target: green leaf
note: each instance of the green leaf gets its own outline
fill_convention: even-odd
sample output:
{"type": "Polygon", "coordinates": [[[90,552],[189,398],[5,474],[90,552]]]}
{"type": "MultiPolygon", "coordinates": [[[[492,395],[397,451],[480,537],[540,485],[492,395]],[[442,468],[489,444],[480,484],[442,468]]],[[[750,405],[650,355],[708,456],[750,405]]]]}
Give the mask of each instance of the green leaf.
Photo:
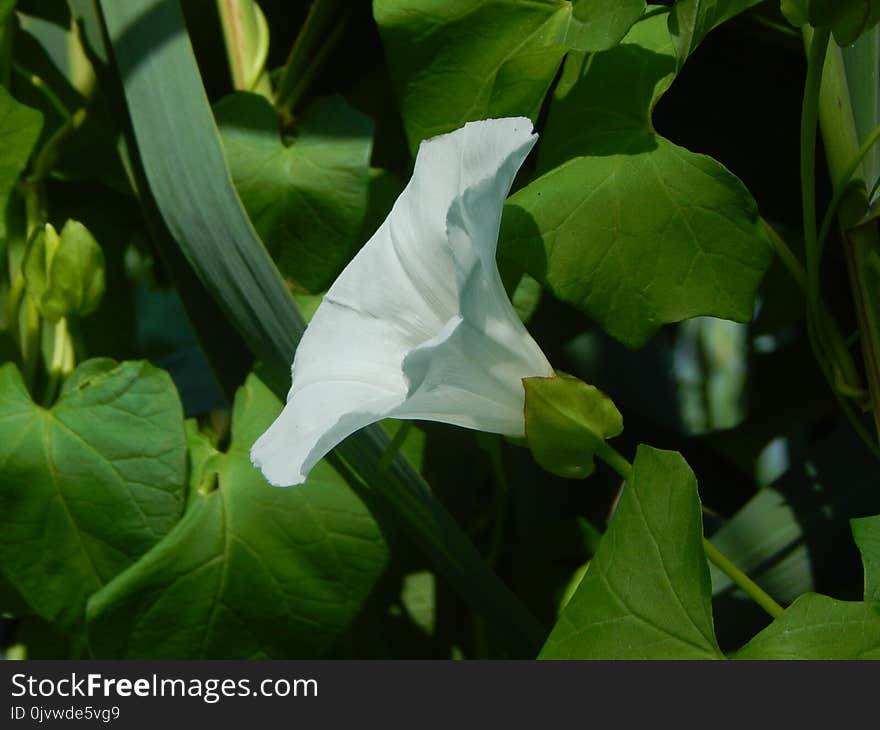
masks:
{"type": "MultiPolygon", "coordinates": [[[[575,11],[572,4],[561,0],[441,0],[374,0],[373,9],[382,37],[411,149],[414,153],[421,140],[456,129],[466,122],[484,118],[523,115],[535,120],[565,52],[564,42],[570,27],[573,39],[583,42],[604,38],[585,22],[571,23],[573,15],[585,21],[588,9],[611,4],[582,0],[575,11]]],[[[622,9],[620,14],[606,10],[602,19],[616,26],[629,10],[622,9]]],[[[632,8],[632,0],[627,0],[623,8],[632,8]]],[[[640,9],[630,23],[642,13],[640,9]]]]}
{"type": "Polygon", "coordinates": [[[584,478],[594,471],[594,454],[604,448],[606,439],[618,436],[623,430],[623,419],[613,402],[599,390],[570,375],[558,373],[552,377],[532,377],[523,379],[525,394],[525,432],[530,451],[538,464],[552,473],[566,478],[584,478]]]}
{"type": "MultiPolygon", "coordinates": [[[[4,151],[0,163],[0,212],[5,211],[10,195],[26,166],[31,153],[40,135],[43,121],[41,113],[19,103],[4,89],[0,86],[0,147],[4,151]]],[[[0,215],[0,242],[7,237],[5,215],[0,215]]]]}
{"type": "Polygon", "coordinates": [[[864,33],[880,21],[880,0],[782,0],[782,11],[791,24],[799,27],[808,23],[815,27],[827,26],[832,29],[835,39],[840,46],[850,46],[864,33]]]}
{"type": "Polygon", "coordinates": [[[629,29],[644,13],[646,6],[645,0],[572,0],[571,5],[571,17],[565,39],[565,43],[569,48],[581,51],[602,51],[613,47],[624,37],[629,29]]]}
{"type": "Polygon", "coordinates": [[[564,609],[540,656],[544,659],[716,659],[722,656],[714,636],[709,575],[702,547],[702,518],[695,477],[680,454],[640,446],[617,512],[574,596],[564,609]]]}
{"type": "Polygon", "coordinates": [[[673,7],[669,15],[668,26],[680,65],[692,53],[710,31],[729,19],[762,1],[763,0],[680,0],[673,7]]]}
{"type": "Polygon", "coordinates": [[[368,200],[368,174],[372,145],[373,125],[371,120],[352,107],[340,96],[318,99],[305,111],[294,140],[288,143],[280,137],[275,111],[265,98],[254,94],[236,93],[222,100],[214,107],[233,181],[251,220],[282,273],[304,289],[313,293],[326,289],[356,251],[368,200]]]}
{"type": "Polygon", "coordinates": [[[796,27],[801,27],[809,22],[809,10],[810,0],[781,0],[781,11],[789,22],[796,27]]]}
{"type": "Polygon", "coordinates": [[[251,375],[236,397],[232,419],[232,439],[227,453],[217,452],[202,435],[195,460],[202,491],[193,494],[186,515],[170,535],[140,561],[93,597],[89,605],[89,643],[96,656],[119,658],[313,658],[329,651],[349,627],[386,567],[388,552],[379,527],[361,502],[327,463],[318,464],[303,487],[284,489],[270,487],[249,460],[249,447],[279,413],[282,405],[256,377],[251,375]]]}
{"type": "Polygon", "coordinates": [[[155,545],[172,527],[182,512],[186,456],[181,407],[175,389],[168,375],[144,362],[126,362],[87,378],[79,378],[76,388],[68,388],[50,410],[39,407],[31,399],[14,364],[0,367],[0,510],[0,569],[31,607],[42,616],[69,630],[80,627],[87,598],[155,545]]]}
{"type": "Polygon", "coordinates": [[[85,317],[98,307],[105,289],[105,268],[103,250],[85,227],[77,221],[68,220],[59,235],[50,223],[45,224],[42,229],[37,229],[29,242],[22,266],[27,286],[27,292],[44,318],[53,323],[64,317],[85,317]]]}
{"type": "Polygon", "coordinates": [[[851,520],[851,526],[854,538],[862,555],[865,575],[865,600],[880,601],[880,515],[851,520]]]}
{"type": "Polygon", "coordinates": [[[500,256],[512,259],[559,298],[591,316],[611,335],[633,349],[644,344],[659,326],[704,314],[744,322],[752,317],[755,292],[771,260],[771,249],[762,232],[756,203],[740,181],[716,161],[674,145],[654,132],[650,119],[651,108],[673,80],[676,62],[666,26],[666,14],[661,12],[640,20],[616,49],[588,58],[574,53],[568,57],[551,108],[538,161],[540,170],[551,170],[509,198],[502,224],[500,256]]]}
{"type": "Polygon", "coordinates": [[[737,659],[760,660],[806,659],[831,660],[880,659],[880,603],[838,601],[824,595],[809,593],[798,598],[782,615],[756,636],[733,657],[737,659]]]}

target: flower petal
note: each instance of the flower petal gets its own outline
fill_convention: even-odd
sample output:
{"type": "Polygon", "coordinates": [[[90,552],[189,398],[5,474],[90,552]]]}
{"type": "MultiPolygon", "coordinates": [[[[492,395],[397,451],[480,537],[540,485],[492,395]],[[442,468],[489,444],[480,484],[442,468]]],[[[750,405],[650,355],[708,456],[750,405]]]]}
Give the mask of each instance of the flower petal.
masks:
{"type": "Polygon", "coordinates": [[[293,383],[282,413],[251,449],[251,459],[273,485],[284,486],[302,483],[311,468],[341,441],[356,430],[381,419],[405,400],[408,384],[400,369],[400,363],[407,346],[395,325],[330,302],[325,298],[303,336],[293,363],[293,383]]]}
{"type": "Polygon", "coordinates": [[[460,316],[454,316],[435,338],[412,351],[404,361],[404,371],[411,381],[410,395],[403,404],[389,414],[396,418],[432,420],[488,432],[517,436],[524,436],[524,390],[521,380],[525,376],[521,360],[510,358],[510,351],[487,337],[460,316]]]}
{"type": "MultiPolygon", "coordinates": [[[[444,360],[480,346],[479,335],[501,322],[498,343],[507,343],[506,359],[523,344],[511,342],[509,314],[529,341],[504,292],[494,260],[501,208],[517,171],[536,140],[530,119],[512,118],[469,123],[459,130],[424,142],[419,149],[412,178],[381,227],[354,258],[326,294],[299,345],[292,368],[292,384],[283,413],[253,447],[252,458],[270,482],[281,485],[301,483],[312,466],[353,431],[393,414],[415,418],[402,409],[408,396],[418,391],[425,414],[437,412],[438,420],[507,433],[518,417],[521,431],[522,411],[511,413],[512,399],[502,396],[497,383],[486,382],[478,397],[455,386],[447,388],[458,407],[484,399],[484,412],[505,405],[495,418],[441,413],[426,394],[437,391],[441,372],[459,379],[461,387],[472,372],[455,374],[444,360]],[[451,321],[462,312],[462,296],[474,299],[468,309],[480,309],[486,286],[507,308],[496,302],[477,329],[470,324],[485,315],[473,311],[459,327],[451,321]],[[451,210],[467,211],[467,220],[449,227],[451,210]],[[436,366],[418,362],[434,350],[442,357],[436,366]],[[423,354],[411,356],[406,374],[403,362],[413,350],[423,354]]],[[[499,357],[501,351],[489,344],[482,356],[499,357]]]]}

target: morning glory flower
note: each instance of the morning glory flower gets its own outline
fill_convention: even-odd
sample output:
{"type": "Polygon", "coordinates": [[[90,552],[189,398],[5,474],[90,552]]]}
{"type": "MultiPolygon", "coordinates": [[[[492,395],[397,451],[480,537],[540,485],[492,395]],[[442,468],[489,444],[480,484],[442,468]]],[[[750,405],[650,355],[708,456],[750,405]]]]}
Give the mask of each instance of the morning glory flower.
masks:
{"type": "Polygon", "coordinates": [[[322,457],[353,432],[385,418],[432,420],[483,431],[519,437],[524,436],[524,377],[553,376],[551,365],[519,319],[503,287],[495,259],[502,209],[516,173],[538,138],[526,117],[474,121],[451,133],[421,142],[411,179],[384,222],[331,286],[301,339],[292,367],[292,384],[283,412],[253,446],[250,456],[269,482],[281,486],[300,484],[322,457]]]}

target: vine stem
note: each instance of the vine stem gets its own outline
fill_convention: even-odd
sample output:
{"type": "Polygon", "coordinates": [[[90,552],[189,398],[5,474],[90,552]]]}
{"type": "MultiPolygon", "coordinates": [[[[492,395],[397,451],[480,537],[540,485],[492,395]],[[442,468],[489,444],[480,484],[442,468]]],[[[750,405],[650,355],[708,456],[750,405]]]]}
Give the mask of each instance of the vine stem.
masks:
{"type": "MultiPolygon", "coordinates": [[[[807,48],[807,75],[802,106],[800,147],[801,185],[806,266],[806,295],[808,332],[811,345],[821,370],[850,421],[864,441],[866,435],[845,398],[864,399],[865,395],[855,363],[826,310],[822,308],[820,266],[823,246],[829,231],[831,218],[843,199],[849,181],[857,170],[863,156],[870,148],[869,144],[855,156],[846,156],[847,168],[840,167],[839,185],[821,228],[817,231],[817,221],[815,192],[816,146],[819,124],[824,108],[827,116],[829,99],[835,100],[836,91],[823,83],[823,73],[829,53],[830,29],[821,27],[804,34],[807,48]]],[[[838,146],[838,139],[826,140],[826,145],[838,146]]],[[[851,110],[846,115],[851,123],[851,110]]],[[[823,118],[823,127],[829,121],[823,118]]]]}
{"type": "Polygon", "coordinates": [[[295,41],[281,74],[276,91],[276,109],[284,128],[289,127],[293,119],[295,107],[325,58],[344,31],[347,19],[347,5],[339,0],[314,0],[302,27],[295,41]],[[335,18],[335,26],[330,27],[335,18]]]}
{"type": "Polygon", "coordinates": [[[826,242],[832,228],[835,216],[849,186],[866,156],[880,138],[880,126],[877,126],[861,147],[849,165],[839,181],[834,191],[832,199],[825,214],[818,236],[818,251],[820,258],[826,242]]]}
{"type": "MultiPolygon", "coordinates": [[[[719,549],[706,538],[702,537],[703,548],[707,559],[711,562],[736,584],[739,588],[769,614],[773,619],[777,618],[784,612],[784,608],[756,583],[729,558],[719,549]]],[[[604,443],[602,448],[595,453],[625,480],[629,480],[632,474],[632,465],[624,456],[608,444],[604,443]]]]}
{"type": "Polygon", "coordinates": [[[702,540],[704,550],[706,557],[769,614],[774,619],[782,615],[784,608],[778,603],[713,544],[704,536],[702,540]]]}
{"type": "Polygon", "coordinates": [[[825,26],[816,29],[810,42],[807,61],[807,76],[803,100],[801,122],[800,155],[802,207],[805,243],[808,307],[815,313],[819,296],[818,239],[815,191],[816,147],[819,113],[819,100],[823,68],[830,38],[830,29],[825,26]]]}

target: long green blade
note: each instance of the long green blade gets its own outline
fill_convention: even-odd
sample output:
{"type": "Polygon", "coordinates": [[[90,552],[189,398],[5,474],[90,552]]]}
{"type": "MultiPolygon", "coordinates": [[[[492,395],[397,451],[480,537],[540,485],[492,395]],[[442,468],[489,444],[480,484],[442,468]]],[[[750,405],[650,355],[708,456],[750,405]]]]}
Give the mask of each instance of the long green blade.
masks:
{"type": "MultiPolygon", "coordinates": [[[[99,4],[122,83],[135,145],[145,176],[162,218],[201,280],[217,300],[231,322],[266,368],[267,381],[282,399],[289,381],[289,363],[305,326],[274,265],[248,220],[234,189],[177,0],[100,0],[99,4]]],[[[386,472],[378,465],[389,439],[377,426],[352,436],[336,450],[373,489],[390,502],[413,541],[432,559],[435,569],[506,638],[513,654],[533,657],[546,632],[487,566],[462,530],[431,493],[427,485],[405,460],[398,458],[386,472]]]]}

